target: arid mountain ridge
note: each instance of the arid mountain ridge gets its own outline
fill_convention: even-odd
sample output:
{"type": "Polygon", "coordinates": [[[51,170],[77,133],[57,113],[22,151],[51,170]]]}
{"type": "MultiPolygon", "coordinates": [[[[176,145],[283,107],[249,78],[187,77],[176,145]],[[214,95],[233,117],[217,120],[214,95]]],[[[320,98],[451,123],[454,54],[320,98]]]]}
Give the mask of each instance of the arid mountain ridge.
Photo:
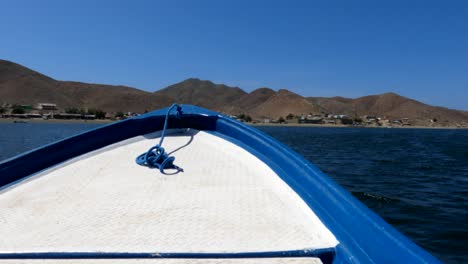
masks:
{"type": "Polygon", "coordinates": [[[6,60],[0,60],[0,104],[21,104],[34,105],[38,103],[55,103],[60,110],[73,107],[88,109],[92,108],[110,112],[135,112],[139,113],[165,107],[175,102],[186,104],[192,104],[228,114],[236,115],[242,113],[250,115],[255,119],[262,119],[267,118],[274,119],[292,114],[297,116],[322,113],[343,114],[353,117],[368,115],[382,116],[391,119],[409,118],[415,125],[426,125],[429,120],[435,118],[441,126],[452,126],[461,123],[468,123],[468,112],[432,106],[392,93],[366,96],[354,99],[339,97],[305,97],[284,89],[277,91],[267,88],[260,88],[248,93],[238,87],[233,87],[193,78],[177,83],[155,92],[149,92],[130,87],[65,81],[56,80],[20,65],[6,60]]]}

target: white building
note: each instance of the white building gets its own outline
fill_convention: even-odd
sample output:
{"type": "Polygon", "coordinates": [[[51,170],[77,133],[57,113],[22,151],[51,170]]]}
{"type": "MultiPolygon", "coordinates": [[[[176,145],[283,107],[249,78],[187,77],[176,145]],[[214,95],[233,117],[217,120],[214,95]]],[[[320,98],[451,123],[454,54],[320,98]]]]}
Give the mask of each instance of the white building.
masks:
{"type": "Polygon", "coordinates": [[[57,106],[56,104],[48,103],[40,103],[37,105],[37,109],[42,110],[57,110],[57,106]]]}

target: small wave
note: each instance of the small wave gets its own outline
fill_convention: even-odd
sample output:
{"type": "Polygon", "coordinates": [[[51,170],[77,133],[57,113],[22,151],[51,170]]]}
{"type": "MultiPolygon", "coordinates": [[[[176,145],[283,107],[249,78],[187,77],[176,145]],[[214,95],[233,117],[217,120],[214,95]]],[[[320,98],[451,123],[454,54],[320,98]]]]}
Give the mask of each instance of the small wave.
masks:
{"type": "Polygon", "coordinates": [[[438,167],[431,165],[426,164],[422,165],[419,165],[411,167],[415,170],[428,171],[437,170],[438,168],[438,167]]]}
{"type": "Polygon", "coordinates": [[[372,161],[380,163],[396,163],[396,161],[391,159],[372,159],[372,161]]]}
{"type": "Polygon", "coordinates": [[[353,192],[352,194],[357,198],[360,200],[371,200],[388,203],[397,202],[401,201],[400,200],[395,198],[386,197],[381,195],[365,192],[353,192]]]}

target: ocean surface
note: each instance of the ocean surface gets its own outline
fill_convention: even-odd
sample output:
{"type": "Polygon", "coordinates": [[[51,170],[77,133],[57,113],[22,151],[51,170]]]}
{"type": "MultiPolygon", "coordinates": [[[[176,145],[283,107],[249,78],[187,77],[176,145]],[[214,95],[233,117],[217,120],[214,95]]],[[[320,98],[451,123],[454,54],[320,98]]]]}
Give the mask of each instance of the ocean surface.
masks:
{"type": "MultiPolygon", "coordinates": [[[[309,160],[387,221],[418,244],[446,263],[468,263],[468,130],[395,129],[349,128],[285,127],[257,127],[263,131],[284,143],[309,160]]],[[[21,153],[75,134],[100,126],[96,124],[63,124],[29,123],[24,124],[0,123],[0,161],[21,153]]]]}

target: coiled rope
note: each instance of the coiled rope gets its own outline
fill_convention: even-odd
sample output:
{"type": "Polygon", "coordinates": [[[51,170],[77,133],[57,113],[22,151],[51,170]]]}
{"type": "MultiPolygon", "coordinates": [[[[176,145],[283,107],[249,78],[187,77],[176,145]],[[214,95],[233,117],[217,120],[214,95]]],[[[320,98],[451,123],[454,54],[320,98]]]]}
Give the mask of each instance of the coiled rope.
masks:
{"type": "Polygon", "coordinates": [[[176,109],[176,117],[179,118],[182,114],[182,110],[180,106],[174,103],[168,110],[165,117],[164,126],[161,135],[160,140],[158,144],[152,147],[146,152],[140,155],[136,159],[136,163],[142,166],[146,166],[150,168],[157,168],[163,174],[170,174],[168,175],[176,174],[183,171],[183,169],[173,164],[175,157],[171,156],[167,154],[162,146],[164,139],[166,131],[168,121],[170,113],[173,109],[176,109]],[[167,169],[173,169],[176,171],[172,173],[166,173],[165,170],[167,169]]]}

